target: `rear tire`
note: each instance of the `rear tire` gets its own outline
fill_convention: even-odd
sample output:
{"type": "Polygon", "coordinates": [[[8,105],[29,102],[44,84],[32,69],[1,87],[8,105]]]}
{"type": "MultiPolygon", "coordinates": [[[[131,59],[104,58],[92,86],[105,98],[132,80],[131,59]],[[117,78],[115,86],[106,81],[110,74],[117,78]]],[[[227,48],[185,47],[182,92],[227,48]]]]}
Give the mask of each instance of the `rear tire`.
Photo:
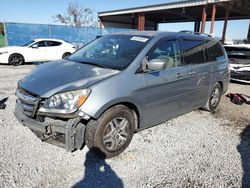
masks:
{"type": "Polygon", "coordinates": [[[70,55],[72,54],[69,52],[65,52],[62,57],[62,59],[63,59],[69,56],[70,55]]]}
{"type": "Polygon", "coordinates": [[[220,101],[222,93],[222,89],[220,84],[218,83],[216,83],[211,92],[209,96],[209,98],[205,107],[202,107],[206,110],[213,113],[217,111],[220,101]]]}
{"type": "Polygon", "coordinates": [[[12,53],[9,57],[8,62],[10,65],[19,66],[17,65],[22,65],[24,62],[24,58],[21,54],[15,53],[13,55],[12,53]]]}
{"type": "Polygon", "coordinates": [[[86,128],[85,141],[88,148],[94,153],[103,158],[110,158],[118,155],[124,151],[128,146],[132,139],[135,129],[135,119],[132,111],[128,108],[122,105],[112,107],[105,112],[96,120],[91,120],[88,124],[86,128]]]}

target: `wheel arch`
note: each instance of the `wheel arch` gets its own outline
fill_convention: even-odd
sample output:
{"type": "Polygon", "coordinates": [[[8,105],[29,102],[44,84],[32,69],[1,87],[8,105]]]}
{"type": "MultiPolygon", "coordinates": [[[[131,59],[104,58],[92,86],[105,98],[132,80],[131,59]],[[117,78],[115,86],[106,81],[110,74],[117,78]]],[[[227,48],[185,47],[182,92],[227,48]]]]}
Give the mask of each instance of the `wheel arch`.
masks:
{"type": "Polygon", "coordinates": [[[221,88],[222,92],[224,88],[223,83],[222,81],[218,81],[219,85],[220,83],[221,88]]]}
{"type": "Polygon", "coordinates": [[[128,107],[133,113],[135,120],[135,125],[136,125],[135,129],[139,129],[140,127],[140,118],[141,118],[140,114],[140,110],[138,106],[134,103],[130,101],[114,101],[116,102],[109,103],[105,105],[101,108],[99,109],[94,116],[95,119],[97,119],[105,112],[109,109],[115,106],[122,105],[128,107]]]}
{"type": "Polygon", "coordinates": [[[67,51],[62,54],[62,58],[63,58],[67,57],[66,54],[71,55],[72,53],[68,51],[67,51]],[[64,56],[65,56],[66,57],[64,57],[64,56]]]}

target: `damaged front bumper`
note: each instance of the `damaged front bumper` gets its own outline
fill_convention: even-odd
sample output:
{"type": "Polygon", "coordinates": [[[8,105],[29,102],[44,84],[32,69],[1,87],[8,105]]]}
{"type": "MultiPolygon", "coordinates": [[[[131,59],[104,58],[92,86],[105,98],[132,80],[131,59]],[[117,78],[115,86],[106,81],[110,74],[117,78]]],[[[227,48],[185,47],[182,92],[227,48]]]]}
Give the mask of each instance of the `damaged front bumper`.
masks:
{"type": "Polygon", "coordinates": [[[41,120],[32,118],[23,113],[23,110],[20,103],[17,102],[15,108],[14,114],[15,116],[21,124],[27,127],[38,137],[43,141],[47,142],[54,145],[65,148],[68,151],[73,151],[77,149],[82,149],[83,146],[84,148],[84,136],[86,125],[84,125],[81,121],[81,117],[79,117],[72,119],[67,120],[55,119],[47,117],[46,117],[41,120]]]}

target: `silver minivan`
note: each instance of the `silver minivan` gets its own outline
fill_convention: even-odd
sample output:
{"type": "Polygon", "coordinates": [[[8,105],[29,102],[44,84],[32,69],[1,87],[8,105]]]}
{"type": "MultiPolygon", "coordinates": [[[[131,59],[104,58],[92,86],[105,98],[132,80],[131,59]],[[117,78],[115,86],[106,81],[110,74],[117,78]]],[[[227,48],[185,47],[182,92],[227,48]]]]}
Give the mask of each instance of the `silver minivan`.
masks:
{"type": "Polygon", "coordinates": [[[134,133],[199,108],[205,109],[214,113],[218,107],[221,96],[227,91],[230,77],[227,56],[224,49],[218,41],[208,36],[186,32],[130,32],[124,33],[107,35],[97,39],[83,47],[65,59],[40,65],[18,83],[18,87],[16,91],[17,100],[14,114],[21,124],[27,127],[42,140],[62,147],[69,151],[82,149],[86,144],[91,151],[104,158],[113,157],[123,152],[129,144],[134,133]]]}

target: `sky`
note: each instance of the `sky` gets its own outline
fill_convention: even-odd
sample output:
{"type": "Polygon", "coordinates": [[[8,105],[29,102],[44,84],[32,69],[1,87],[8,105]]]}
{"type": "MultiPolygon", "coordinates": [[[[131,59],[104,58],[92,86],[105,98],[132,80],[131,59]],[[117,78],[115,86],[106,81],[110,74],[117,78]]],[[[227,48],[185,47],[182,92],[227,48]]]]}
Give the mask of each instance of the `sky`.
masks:
{"type": "MultiPolygon", "coordinates": [[[[10,22],[27,23],[52,24],[59,24],[54,22],[52,17],[56,14],[60,13],[62,14],[66,11],[68,3],[72,2],[72,0],[2,0],[0,7],[0,21],[10,22]]],[[[172,2],[173,0],[114,0],[76,0],[79,4],[85,7],[92,8],[96,12],[113,10],[133,7],[138,6],[157,4],[161,3],[172,2]]],[[[225,37],[232,39],[246,39],[250,20],[238,20],[236,21],[229,21],[228,25],[227,36],[225,37]]],[[[178,23],[174,24],[159,24],[159,30],[175,31],[186,30],[193,30],[194,26],[194,23],[178,23]]],[[[216,37],[221,37],[222,30],[223,26],[223,22],[219,21],[220,22],[215,22],[214,32],[216,37]]],[[[209,33],[210,26],[210,22],[207,22],[206,27],[206,33],[209,33]]]]}

